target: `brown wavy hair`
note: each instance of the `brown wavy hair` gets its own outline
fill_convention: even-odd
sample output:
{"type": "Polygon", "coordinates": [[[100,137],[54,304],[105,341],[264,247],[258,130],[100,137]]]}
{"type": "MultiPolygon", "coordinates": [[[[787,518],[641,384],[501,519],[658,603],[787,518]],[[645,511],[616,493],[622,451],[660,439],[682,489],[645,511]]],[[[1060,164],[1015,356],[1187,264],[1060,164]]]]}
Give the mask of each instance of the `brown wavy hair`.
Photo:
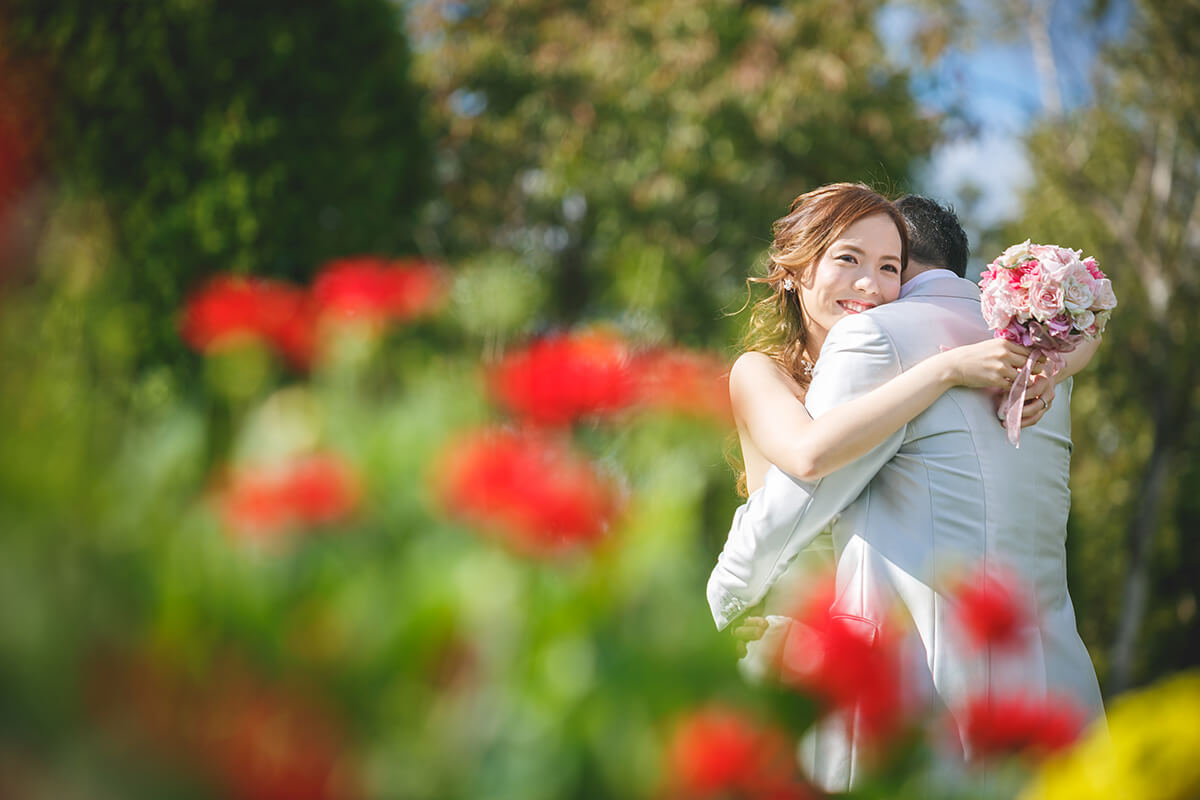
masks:
{"type": "MultiPolygon", "coordinates": [[[[798,291],[784,289],[784,280],[791,277],[797,286],[814,267],[829,247],[848,227],[862,219],[880,213],[887,214],[895,223],[901,239],[901,268],[907,267],[908,236],[904,217],[892,202],[868,186],[858,183],[835,183],[822,186],[799,196],[792,202],[788,214],[773,223],[773,239],[764,276],[747,278],[749,289],[754,284],[764,284],[771,290],[767,296],[753,304],[747,329],[741,341],[742,350],[762,352],[772,358],[780,368],[805,389],[811,380],[802,367],[809,338],[806,315],[798,291]]],[[[738,463],[738,490],[743,496],[746,492],[744,464],[738,463]]]]}

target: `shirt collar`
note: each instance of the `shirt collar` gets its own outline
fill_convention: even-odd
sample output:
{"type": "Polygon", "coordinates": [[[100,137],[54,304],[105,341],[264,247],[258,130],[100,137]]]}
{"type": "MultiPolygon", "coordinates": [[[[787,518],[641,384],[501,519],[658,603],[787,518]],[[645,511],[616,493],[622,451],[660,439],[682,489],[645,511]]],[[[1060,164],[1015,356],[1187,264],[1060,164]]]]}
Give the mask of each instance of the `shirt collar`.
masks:
{"type": "Polygon", "coordinates": [[[904,298],[919,286],[931,280],[948,277],[958,277],[953,271],[943,268],[932,268],[923,271],[901,285],[900,290],[899,297],[904,298]]]}

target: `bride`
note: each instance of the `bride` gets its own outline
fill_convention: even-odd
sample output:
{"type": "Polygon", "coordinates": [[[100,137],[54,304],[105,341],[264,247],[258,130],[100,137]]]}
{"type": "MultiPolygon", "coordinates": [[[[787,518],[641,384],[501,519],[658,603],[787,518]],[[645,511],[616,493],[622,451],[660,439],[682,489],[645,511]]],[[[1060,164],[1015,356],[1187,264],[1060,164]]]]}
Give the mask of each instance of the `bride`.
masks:
{"type": "MultiPolygon", "coordinates": [[[[788,214],[774,223],[774,238],[765,277],[749,279],[770,287],[770,294],[753,306],[743,351],[730,372],[730,392],[744,467],[737,480],[743,496],[759,488],[771,464],[800,480],[816,480],[861,457],[924,411],[943,393],[955,386],[997,390],[1009,388],[1030,350],[1000,338],[948,349],[925,360],[868,393],[813,420],[803,403],[827,333],[840,319],[898,299],[909,254],[908,224],[897,206],[863,184],[838,183],[824,186],[797,197],[788,214]]],[[[1071,354],[1057,376],[1035,375],[1028,389],[1021,422],[1026,426],[1037,423],[1053,401],[1055,384],[1084,367],[1096,348],[1088,345],[1071,354]]],[[[765,600],[765,614],[752,611],[731,626],[740,653],[787,619],[769,612],[784,612],[787,593],[781,585],[765,600]]],[[[833,549],[828,531],[811,543],[787,574],[793,578],[811,568],[832,564],[833,549]]],[[[950,269],[963,276],[968,252],[965,235],[958,240],[935,242],[937,251],[951,254],[952,264],[941,264],[924,251],[913,254],[921,261],[950,269]]],[[[761,653],[742,666],[747,673],[759,675],[771,670],[761,653]]]]}

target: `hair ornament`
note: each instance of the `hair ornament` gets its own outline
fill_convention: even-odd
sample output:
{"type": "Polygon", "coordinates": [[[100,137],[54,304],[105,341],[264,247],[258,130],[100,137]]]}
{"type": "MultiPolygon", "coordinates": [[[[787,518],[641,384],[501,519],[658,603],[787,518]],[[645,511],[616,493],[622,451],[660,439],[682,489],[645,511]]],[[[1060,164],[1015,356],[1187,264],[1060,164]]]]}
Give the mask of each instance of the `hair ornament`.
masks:
{"type": "Polygon", "coordinates": [[[794,291],[796,287],[791,277],[783,279],[782,285],[783,289],[788,292],[794,291]]]}

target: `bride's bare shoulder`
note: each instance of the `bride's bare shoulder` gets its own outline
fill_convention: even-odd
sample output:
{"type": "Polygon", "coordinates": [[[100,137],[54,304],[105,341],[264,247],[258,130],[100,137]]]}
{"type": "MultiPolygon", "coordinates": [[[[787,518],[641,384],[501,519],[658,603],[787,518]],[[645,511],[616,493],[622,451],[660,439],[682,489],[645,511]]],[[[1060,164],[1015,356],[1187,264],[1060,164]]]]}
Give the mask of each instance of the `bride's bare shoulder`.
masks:
{"type": "Polygon", "coordinates": [[[771,356],[757,351],[747,351],[738,356],[730,369],[730,385],[731,393],[752,389],[760,389],[765,386],[780,385],[787,387],[790,391],[794,391],[794,381],[790,379],[771,356]]]}
{"type": "Polygon", "coordinates": [[[780,376],[780,372],[775,360],[765,353],[754,351],[746,351],[739,355],[734,362],[730,371],[730,378],[731,382],[755,381],[780,376]]]}

